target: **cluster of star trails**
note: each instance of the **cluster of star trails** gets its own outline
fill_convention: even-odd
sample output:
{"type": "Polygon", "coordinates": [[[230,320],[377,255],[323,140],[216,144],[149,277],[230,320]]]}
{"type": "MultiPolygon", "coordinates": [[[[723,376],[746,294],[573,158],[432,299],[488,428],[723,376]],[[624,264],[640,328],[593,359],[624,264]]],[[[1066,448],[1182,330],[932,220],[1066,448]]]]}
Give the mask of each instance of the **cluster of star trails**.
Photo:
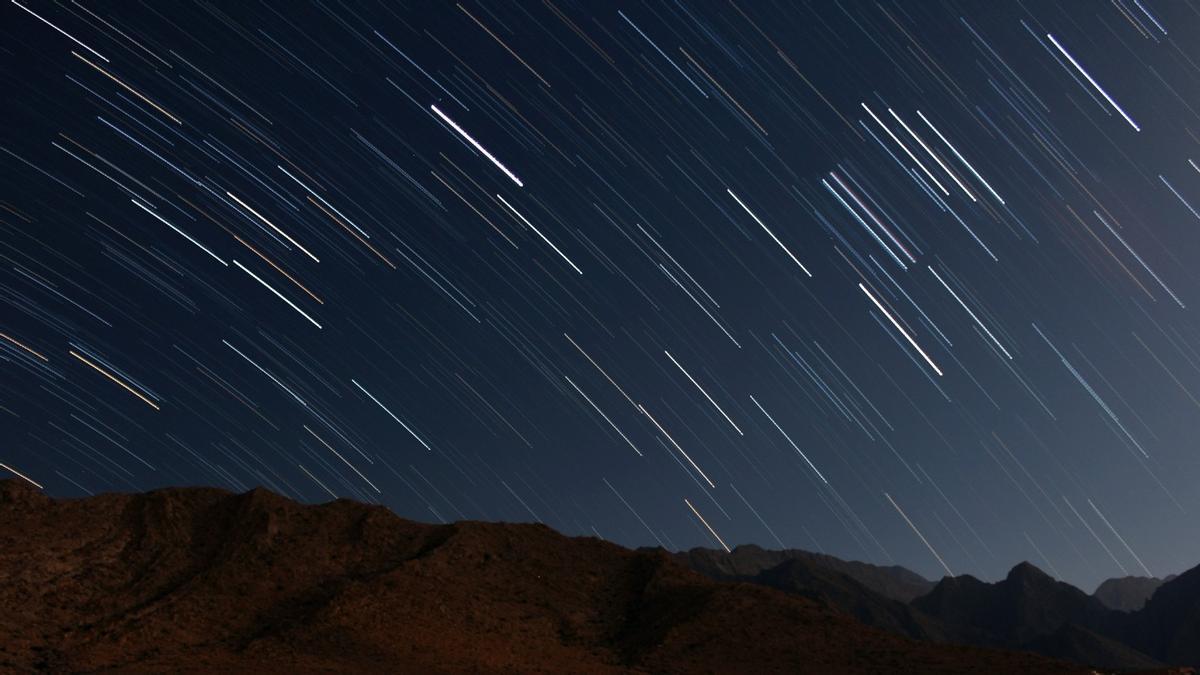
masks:
{"type": "Polygon", "coordinates": [[[937,3],[813,3],[789,7],[750,2],[464,3],[407,7],[373,2],[135,5],[9,0],[0,12],[6,92],[0,168],[0,473],[71,496],[185,483],[268,488],[306,502],[351,496],[421,520],[531,520],[629,545],[797,547],[939,573],[994,573],[1030,557],[1074,581],[1182,566],[1200,555],[1200,544],[1183,545],[1200,473],[1191,445],[1200,424],[1200,326],[1194,315],[1200,233],[1200,10],[1184,3],[1120,0],[1094,6],[965,3],[958,14],[937,3]]]}

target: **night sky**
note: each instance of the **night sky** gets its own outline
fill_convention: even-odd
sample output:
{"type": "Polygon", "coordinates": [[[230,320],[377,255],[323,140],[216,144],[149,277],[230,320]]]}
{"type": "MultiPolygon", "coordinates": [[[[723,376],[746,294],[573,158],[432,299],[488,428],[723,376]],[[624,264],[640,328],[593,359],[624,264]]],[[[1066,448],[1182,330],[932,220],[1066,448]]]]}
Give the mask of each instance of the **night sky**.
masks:
{"type": "Polygon", "coordinates": [[[1200,9],[1182,0],[1066,2],[493,2],[116,2],[9,0],[0,11],[0,476],[20,475],[60,497],[188,484],[270,489],[308,503],[344,497],[384,504],[417,521],[539,521],[569,534],[599,536],[625,545],[794,547],[913,569],[933,579],[950,572],[994,579],[1023,559],[1088,590],[1105,577],[1176,573],[1199,562],[1200,306],[1200,9]]]}

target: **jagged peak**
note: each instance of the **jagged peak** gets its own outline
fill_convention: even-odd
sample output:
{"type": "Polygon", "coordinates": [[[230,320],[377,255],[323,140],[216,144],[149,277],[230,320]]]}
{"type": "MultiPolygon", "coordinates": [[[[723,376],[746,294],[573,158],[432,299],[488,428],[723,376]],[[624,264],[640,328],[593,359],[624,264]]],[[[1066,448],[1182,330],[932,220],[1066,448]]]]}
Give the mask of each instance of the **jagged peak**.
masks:
{"type": "Polygon", "coordinates": [[[1006,577],[1005,581],[1012,582],[1016,581],[1033,582],[1040,582],[1055,581],[1052,577],[1036,566],[1027,561],[1022,561],[1016,565],[1011,569],[1006,577]]]}

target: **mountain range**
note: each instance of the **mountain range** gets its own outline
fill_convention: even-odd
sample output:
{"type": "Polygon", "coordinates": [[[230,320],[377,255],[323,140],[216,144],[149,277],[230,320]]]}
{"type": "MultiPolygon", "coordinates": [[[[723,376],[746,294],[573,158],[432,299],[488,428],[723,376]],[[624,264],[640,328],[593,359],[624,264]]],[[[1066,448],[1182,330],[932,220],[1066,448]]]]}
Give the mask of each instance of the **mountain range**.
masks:
{"type": "Polygon", "coordinates": [[[1134,667],[1194,662],[1198,575],[1193,571],[1161,585],[1142,609],[1132,613],[1099,608],[1093,623],[1091,603],[1065,599],[1067,591],[1045,592],[1046,581],[1031,568],[996,585],[947,579],[905,602],[921,578],[901,568],[882,568],[799,552],[742,551],[738,562],[694,551],[676,556],[660,550],[631,550],[594,538],[569,538],[541,525],[469,522],[433,526],[408,521],[383,508],[344,500],[306,506],[261,489],[239,494],[208,488],[176,488],[137,494],[107,494],[81,499],[52,499],[22,480],[0,481],[0,670],[7,672],[307,672],[838,673],[1088,673],[1087,661],[1002,649],[1014,644],[1046,653],[1038,639],[1085,646],[1098,639],[1112,650],[1113,630],[1129,636],[1130,649],[1153,658],[1134,667]],[[1046,600],[1052,608],[1013,612],[1004,594],[1046,600]],[[948,628],[950,613],[978,624],[978,634],[948,628]]]}
{"type": "Polygon", "coordinates": [[[676,559],[695,570],[715,578],[749,578],[787,561],[796,560],[837,571],[853,578],[868,588],[886,597],[905,602],[930,592],[935,584],[912,571],[900,566],[883,567],[856,561],[846,561],[832,556],[795,549],[777,550],[767,550],[755,545],[742,545],[727,553],[719,550],[698,548],[676,554],[676,559]]]}
{"type": "Polygon", "coordinates": [[[1057,581],[1027,561],[1014,566],[1005,579],[990,584],[969,575],[946,577],[936,584],[903,567],[882,567],[799,550],[767,551],[755,546],[740,546],[729,552],[701,548],[675,554],[677,560],[713,578],[765,585],[839,610],[866,624],[919,640],[993,647],[1031,652],[1097,667],[1124,670],[1153,669],[1168,665],[1200,667],[1200,567],[1164,579],[1129,577],[1106,580],[1092,596],[1067,583],[1057,581]]]}

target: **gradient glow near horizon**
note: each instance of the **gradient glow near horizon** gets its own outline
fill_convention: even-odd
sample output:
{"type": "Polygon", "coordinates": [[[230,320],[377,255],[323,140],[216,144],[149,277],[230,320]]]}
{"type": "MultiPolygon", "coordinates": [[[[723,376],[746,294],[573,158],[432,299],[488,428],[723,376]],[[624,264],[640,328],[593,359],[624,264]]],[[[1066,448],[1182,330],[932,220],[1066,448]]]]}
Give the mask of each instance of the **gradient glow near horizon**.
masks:
{"type": "Polygon", "coordinates": [[[920,571],[995,578],[1023,559],[1087,590],[1108,576],[1173,574],[1200,561],[1197,437],[1200,433],[1200,211],[1200,12],[1188,4],[1147,0],[1044,3],[567,2],[521,3],[177,3],[168,7],[8,1],[0,10],[5,95],[0,163],[0,471],[63,497],[187,484],[267,488],[308,503],[343,497],[384,504],[409,519],[533,521],[627,545],[800,548],[920,571]]]}

